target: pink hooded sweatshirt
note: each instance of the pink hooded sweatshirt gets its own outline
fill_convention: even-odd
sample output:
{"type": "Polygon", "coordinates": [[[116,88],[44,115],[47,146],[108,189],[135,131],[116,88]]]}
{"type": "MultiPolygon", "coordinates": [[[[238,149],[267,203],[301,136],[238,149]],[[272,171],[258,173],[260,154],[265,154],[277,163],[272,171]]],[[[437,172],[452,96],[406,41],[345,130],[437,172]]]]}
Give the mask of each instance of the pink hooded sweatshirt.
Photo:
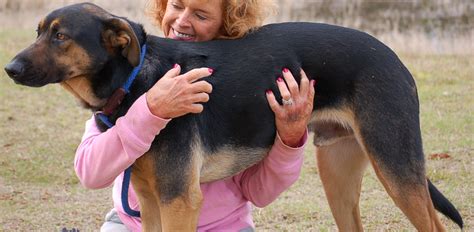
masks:
{"type": "MultiPolygon", "coordinates": [[[[200,185],[204,199],[198,223],[198,231],[235,231],[254,226],[252,219],[250,202],[259,207],[264,207],[276,199],[279,195],[296,181],[299,176],[303,160],[303,152],[307,137],[307,131],[300,143],[300,147],[294,148],[284,145],[278,136],[267,157],[257,164],[230,178],[200,185]]],[[[114,206],[122,222],[132,231],[141,231],[141,218],[132,217],[126,214],[122,207],[120,196],[124,170],[149,149],[153,140],[167,124],[171,120],[166,120],[153,115],[148,108],[144,94],[136,101],[125,115],[117,120],[116,125],[103,133],[100,132],[93,117],[87,121],[84,135],[75,155],[75,171],[81,182],[86,188],[95,189],[108,187],[113,183],[113,196],[114,206]]],[[[129,188],[129,204],[132,209],[139,210],[138,202],[134,189],[129,188]]]]}

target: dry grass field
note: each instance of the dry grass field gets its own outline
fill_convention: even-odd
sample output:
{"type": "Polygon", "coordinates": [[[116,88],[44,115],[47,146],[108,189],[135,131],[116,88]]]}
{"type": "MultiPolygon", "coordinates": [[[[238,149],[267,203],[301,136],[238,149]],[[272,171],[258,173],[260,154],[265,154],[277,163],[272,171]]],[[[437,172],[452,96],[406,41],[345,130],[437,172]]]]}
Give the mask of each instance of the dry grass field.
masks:
{"type": "MultiPolygon", "coordinates": [[[[90,112],[79,107],[74,98],[57,85],[40,88],[29,88],[16,85],[1,70],[0,75],[0,231],[58,231],[62,228],[77,228],[83,231],[98,231],[106,212],[112,207],[110,188],[99,190],[87,190],[80,185],[73,169],[74,150],[80,141],[85,122],[90,116],[90,112]]],[[[474,231],[474,134],[474,94],[474,80],[473,19],[468,17],[467,23],[449,27],[436,35],[447,35],[446,30],[453,29],[455,34],[447,37],[421,33],[413,33],[412,29],[403,29],[399,26],[381,32],[367,28],[372,33],[394,48],[416,79],[421,105],[421,117],[424,149],[426,154],[428,175],[433,182],[453,203],[460,210],[466,224],[465,231],[474,231]],[[438,154],[447,154],[448,158],[440,158],[438,154]]],[[[254,216],[258,231],[335,231],[336,227],[325,198],[317,172],[313,147],[308,145],[305,155],[305,163],[300,179],[274,203],[263,209],[255,209],[254,216]]],[[[33,41],[35,37],[34,27],[37,21],[48,11],[58,6],[72,1],[22,0],[24,1],[0,0],[0,19],[3,23],[0,28],[0,67],[4,66],[18,51],[33,41]]],[[[414,231],[413,227],[390,199],[369,167],[362,186],[361,211],[363,223],[367,231],[414,231]]],[[[318,18],[304,18],[320,9],[342,16],[362,14],[367,11],[366,1],[334,1],[330,4],[325,1],[293,1],[320,7],[306,7],[306,16],[299,14],[304,9],[288,1],[280,0],[280,4],[293,12],[282,10],[274,21],[294,20],[323,21],[318,18]],[[347,12],[338,13],[337,9],[351,4],[338,6],[333,3],[355,3],[347,12]]],[[[153,31],[152,26],[137,7],[144,6],[144,1],[113,1],[97,0],[105,8],[145,23],[149,31],[153,31]]],[[[472,12],[474,8],[465,1],[446,1],[431,1],[436,4],[450,3],[455,9],[439,11],[440,19],[446,14],[463,16],[463,12],[472,12]]],[[[349,19],[338,21],[336,17],[326,13],[324,21],[361,28],[368,22],[358,18],[359,25],[351,25],[349,19]]],[[[449,231],[457,231],[455,224],[442,218],[449,231]]],[[[412,3],[412,8],[422,7],[426,1],[406,1],[412,3]]],[[[390,11],[376,3],[381,1],[371,1],[384,12],[390,11]]],[[[403,16],[407,11],[400,10],[398,14],[403,16]]]]}

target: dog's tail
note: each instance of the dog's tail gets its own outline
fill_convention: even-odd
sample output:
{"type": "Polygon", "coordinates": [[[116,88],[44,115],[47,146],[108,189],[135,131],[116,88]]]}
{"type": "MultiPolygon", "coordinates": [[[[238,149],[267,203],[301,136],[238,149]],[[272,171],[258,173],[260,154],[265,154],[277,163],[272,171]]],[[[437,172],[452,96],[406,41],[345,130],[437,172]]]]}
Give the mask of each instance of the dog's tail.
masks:
{"type": "Polygon", "coordinates": [[[429,179],[427,179],[430,196],[432,200],[434,206],[436,210],[437,210],[447,217],[453,221],[462,229],[463,227],[463,220],[461,216],[458,211],[444,195],[433,185],[429,179]]]}

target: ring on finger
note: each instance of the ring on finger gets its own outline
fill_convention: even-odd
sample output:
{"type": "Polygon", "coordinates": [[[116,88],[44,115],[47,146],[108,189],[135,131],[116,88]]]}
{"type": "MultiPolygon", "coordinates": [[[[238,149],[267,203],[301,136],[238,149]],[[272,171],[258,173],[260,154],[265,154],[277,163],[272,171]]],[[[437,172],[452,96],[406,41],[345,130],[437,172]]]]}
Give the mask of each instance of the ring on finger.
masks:
{"type": "Polygon", "coordinates": [[[282,99],[282,101],[283,105],[284,105],[288,106],[293,104],[293,101],[291,97],[290,99],[286,100],[287,99],[282,99]]]}

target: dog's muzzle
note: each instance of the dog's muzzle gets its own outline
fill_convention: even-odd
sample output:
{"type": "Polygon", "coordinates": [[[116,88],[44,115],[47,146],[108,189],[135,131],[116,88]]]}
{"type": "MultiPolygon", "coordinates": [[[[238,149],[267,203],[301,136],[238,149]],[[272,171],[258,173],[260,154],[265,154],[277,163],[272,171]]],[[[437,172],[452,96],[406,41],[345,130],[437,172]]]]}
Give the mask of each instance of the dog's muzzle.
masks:
{"type": "Polygon", "coordinates": [[[4,69],[9,76],[14,80],[19,77],[23,74],[25,69],[24,66],[25,66],[24,63],[15,59],[6,65],[4,69]]]}

